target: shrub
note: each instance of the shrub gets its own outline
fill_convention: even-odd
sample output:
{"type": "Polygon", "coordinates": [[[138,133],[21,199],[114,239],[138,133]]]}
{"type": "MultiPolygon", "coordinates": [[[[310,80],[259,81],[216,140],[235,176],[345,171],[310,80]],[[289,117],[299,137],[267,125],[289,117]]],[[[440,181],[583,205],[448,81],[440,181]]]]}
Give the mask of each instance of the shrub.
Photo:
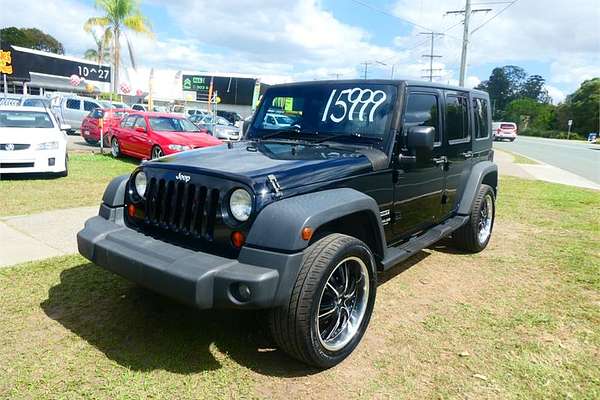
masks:
{"type": "Polygon", "coordinates": [[[574,132],[570,132],[570,136],[567,131],[550,130],[546,130],[531,128],[522,131],[518,134],[525,136],[540,137],[546,138],[561,139],[567,139],[568,136],[570,140],[584,140],[586,139],[579,134],[574,132]]]}

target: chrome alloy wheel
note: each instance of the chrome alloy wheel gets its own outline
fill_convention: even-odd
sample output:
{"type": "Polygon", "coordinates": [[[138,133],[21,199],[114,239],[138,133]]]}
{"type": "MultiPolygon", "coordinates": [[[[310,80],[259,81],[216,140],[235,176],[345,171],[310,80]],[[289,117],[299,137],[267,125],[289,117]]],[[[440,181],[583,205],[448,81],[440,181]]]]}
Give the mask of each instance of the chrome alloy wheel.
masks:
{"type": "Polygon", "coordinates": [[[348,257],[341,261],[333,270],[327,280],[320,297],[316,319],[316,326],[321,346],[330,351],[338,351],[348,344],[358,332],[367,308],[370,286],[368,268],[364,261],[357,257],[348,257]]]}
{"type": "Polygon", "coordinates": [[[120,153],[119,144],[116,138],[113,138],[111,142],[111,153],[113,157],[118,157],[120,153]]]}
{"type": "Polygon", "coordinates": [[[484,244],[487,241],[491,234],[494,211],[493,206],[494,208],[493,198],[492,200],[491,194],[487,193],[485,197],[480,209],[480,217],[478,227],[478,240],[480,244],[484,244]]]}
{"type": "Polygon", "coordinates": [[[161,148],[157,146],[155,146],[152,150],[152,159],[156,159],[162,157],[164,154],[161,148]]]}

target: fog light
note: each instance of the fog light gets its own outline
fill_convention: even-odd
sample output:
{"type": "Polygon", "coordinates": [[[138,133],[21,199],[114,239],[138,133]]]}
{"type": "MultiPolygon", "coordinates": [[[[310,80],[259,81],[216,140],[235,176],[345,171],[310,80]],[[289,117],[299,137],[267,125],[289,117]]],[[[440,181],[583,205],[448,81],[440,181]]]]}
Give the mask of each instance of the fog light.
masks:
{"type": "Polygon", "coordinates": [[[48,165],[51,166],[55,166],[55,158],[48,158],[48,165]]]}
{"type": "Polygon", "coordinates": [[[239,283],[237,289],[238,299],[242,301],[247,301],[250,299],[251,295],[252,294],[250,289],[246,284],[242,283],[239,283]]]}

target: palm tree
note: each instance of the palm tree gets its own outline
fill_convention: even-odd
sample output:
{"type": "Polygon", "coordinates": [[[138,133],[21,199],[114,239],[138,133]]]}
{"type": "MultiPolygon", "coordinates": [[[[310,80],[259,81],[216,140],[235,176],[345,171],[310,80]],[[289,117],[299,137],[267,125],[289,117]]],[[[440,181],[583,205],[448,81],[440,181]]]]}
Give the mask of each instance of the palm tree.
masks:
{"type": "Polygon", "coordinates": [[[112,39],[111,30],[105,30],[100,39],[95,31],[88,27],[96,45],[96,49],[91,48],[85,51],[84,58],[95,61],[100,65],[104,60],[108,60],[110,63],[110,44],[112,39]]]}
{"type": "Polygon", "coordinates": [[[150,37],[153,36],[149,22],[140,12],[137,0],[96,0],[96,7],[104,12],[103,16],[89,18],[84,25],[84,30],[91,32],[94,27],[99,27],[112,38],[113,62],[114,77],[113,88],[116,91],[119,86],[120,48],[120,40],[122,33],[126,37],[128,46],[129,53],[132,63],[135,69],[132,47],[126,36],[127,29],[137,33],[145,34],[150,37]]]}

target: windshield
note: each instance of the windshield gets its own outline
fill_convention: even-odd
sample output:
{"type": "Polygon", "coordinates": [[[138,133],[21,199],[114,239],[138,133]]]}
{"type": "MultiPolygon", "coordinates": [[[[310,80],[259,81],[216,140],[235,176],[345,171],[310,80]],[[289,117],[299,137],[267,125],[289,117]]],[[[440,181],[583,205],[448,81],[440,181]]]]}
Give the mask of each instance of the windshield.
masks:
{"type": "Polygon", "coordinates": [[[150,117],[149,122],[152,130],[157,131],[187,132],[199,132],[199,128],[190,121],[186,119],[181,118],[165,117],[150,117]]]}
{"type": "Polygon", "coordinates": [[[23,128],[53,128],[54,125],[49,115],[43,112],[25,111],[12,111],[0,110],[0,127],[23,128]]]}
{"type": "Polygon", "coordinates": [[[385,142],[397,93],[396,87],[392,85],[361,83],[334,83],[332,84],[311,84],[272,88],[267,91],[248,134],[250,138],[272,137],[279,132],[289,132],[288,137],[292,138],[299,137],[306,139],[329,139],[334,140],[351,137],[358,141],[364,140],[385,142]]]}

